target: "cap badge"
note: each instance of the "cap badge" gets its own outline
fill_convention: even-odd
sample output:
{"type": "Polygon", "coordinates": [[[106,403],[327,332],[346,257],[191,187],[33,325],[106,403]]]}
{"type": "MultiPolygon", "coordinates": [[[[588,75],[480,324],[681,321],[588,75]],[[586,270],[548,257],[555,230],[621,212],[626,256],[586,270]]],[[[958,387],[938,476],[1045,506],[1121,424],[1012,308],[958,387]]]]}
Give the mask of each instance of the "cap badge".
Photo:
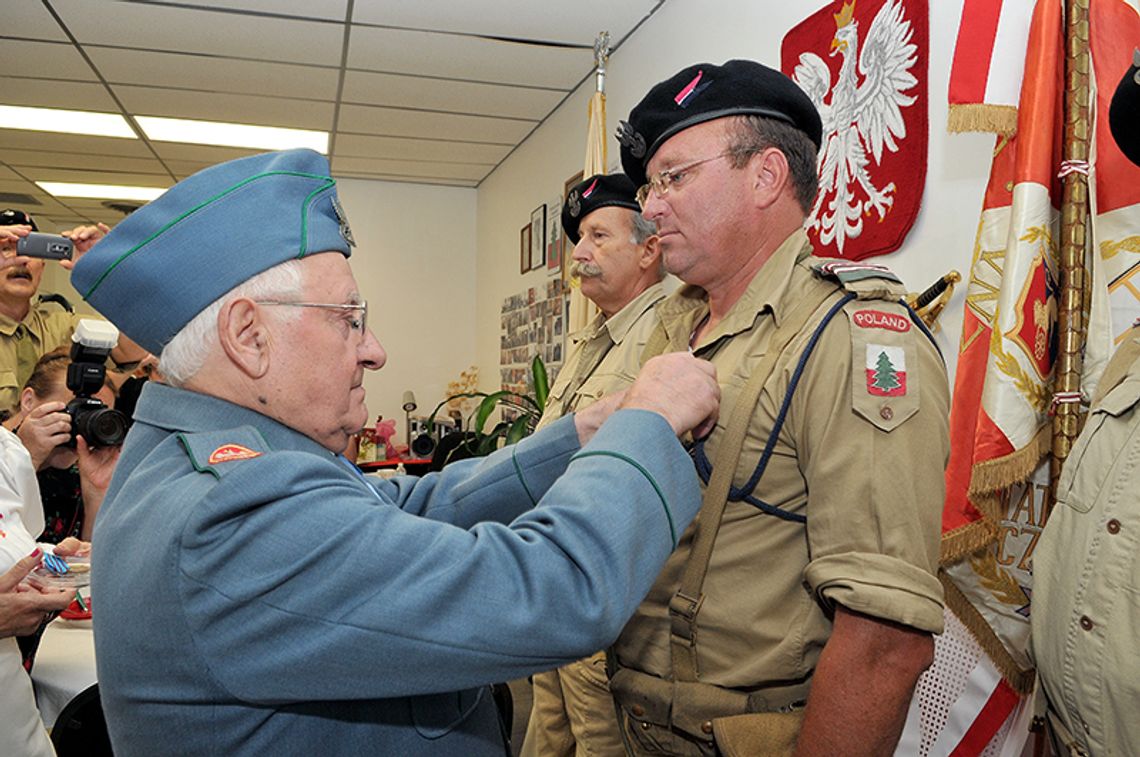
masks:
{"type": "Polygon", "coordinates": [[[591,184],[582,194],[582,199],[588,199],[592,194],[598,183],[598,179],[595,179],[591,184]]]}
{"type": "Polygon", "coordinates": [[[260,457],[263,454],[238,444],[226,444],[221,446],[212,452],[208,459],[208,463],[212,465],[219,463],[260,457]]]}
{"type": "Polygon", "coordinates": [[[712,83],[711,80],[702,83],[703,74],[703,70],[699,70],[696,76],[675,96],[674,100],[677,105],[683,108],[687,108],[690,103],[693,96],[700,93],[712,83]]]}
{"type": "Polygon", "coordinates": [[[646,142],[644,136],[637,132],[628,122],[623,120],[619,122],[615,135],[621,145],[629,149],[630,154],[635,158],[641,158],[645,156],[646,152],[646,142]]]}
{"type": "Polygon", "coordinates": [[[348,222],[346,214],[338,198],[334,195],[331,199],[334,212],[339,223],[340,234],[350,246],[356,247],[355,240],[348,222]]]}
{"type": "Polygon", "coordinates": [[[581,211],[580,197],[578,190],[572,190],[568,196],[567,201],[571,217],[576,218],[578,217],[581,211]]]}

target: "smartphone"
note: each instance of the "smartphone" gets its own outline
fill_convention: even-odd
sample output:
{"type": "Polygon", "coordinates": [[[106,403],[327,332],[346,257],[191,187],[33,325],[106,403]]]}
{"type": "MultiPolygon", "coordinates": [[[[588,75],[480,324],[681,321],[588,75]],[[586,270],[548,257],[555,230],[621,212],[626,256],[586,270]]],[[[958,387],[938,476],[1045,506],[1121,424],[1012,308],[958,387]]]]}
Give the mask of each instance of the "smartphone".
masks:
{"type": "Polygon", "coordinates": [[[71,259],[73,250],[73,244],[72,240],[62,236],[35,232],[31,232],[25,237],[20,238],[17,244],[17,255],[58,260],[71,259]]]}

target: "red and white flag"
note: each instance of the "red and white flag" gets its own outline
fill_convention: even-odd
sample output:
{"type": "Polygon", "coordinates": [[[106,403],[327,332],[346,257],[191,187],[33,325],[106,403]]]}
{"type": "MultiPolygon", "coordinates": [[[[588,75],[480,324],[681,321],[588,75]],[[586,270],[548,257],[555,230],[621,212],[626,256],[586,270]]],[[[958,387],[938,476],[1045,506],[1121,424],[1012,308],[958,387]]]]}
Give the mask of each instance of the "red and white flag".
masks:
{"type": "Polygon", "coordinates": [[[898,754],[945,755],[1018,754],[1027,737],[1027,696],[1034,682],[1028,654],[1032,551],[1045,519],[1050,444],[1049,411],[1053,396],[1053,362],[1056,352],[1056,299],[1059,243],[1060,171],[1090,172],[1092,302],[1083,386],[1090,391],[1110,353],[1115,336],[1127,329],[1140,309],[1135,278],[1140,278],[1140,170],[1122,158],[1107,129],[1108,98],[1131,61],[1131,47],[1140,37],[1140,19],[1123,0],[1091,0],[1089,23],[1095,107],[1091,165],[1061,165],[1063,54],[1062,0],[1039,0],[1034,9],[1025,55],[1015,137],[999,136],[979,227],[967,295],[950,422],[951,448],[943,522],[942,575],[947,601],[947,632],[936,640],[936,662],[920,681],[898,754]],[[919,748],[905,753],[906,743],[919,748]]]}
{"type": "Polygon", "coordinates": [[[965,0],[952,66],[949,87],[949,130],[954,131],[990,131],[1006,134],[1015,133],[1017,123],[1017,106],[1020,95],[1024,61],[1034,0],[965,0]]]}

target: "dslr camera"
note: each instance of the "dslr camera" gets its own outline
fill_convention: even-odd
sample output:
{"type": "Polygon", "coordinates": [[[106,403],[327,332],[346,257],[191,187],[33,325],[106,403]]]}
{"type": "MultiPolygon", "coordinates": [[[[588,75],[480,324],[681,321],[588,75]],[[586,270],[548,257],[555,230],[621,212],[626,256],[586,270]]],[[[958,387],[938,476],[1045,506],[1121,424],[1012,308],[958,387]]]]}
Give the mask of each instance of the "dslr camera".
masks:
{"type": "Polygon", "coordinates": [[[68,446],[75,446],[77,434],[82,436],[91,448],[121,445],[131,424],[125,414],[107,406],[93,396],[104,386],[107,359],[118,340],[118,330],[108,322],[82,319],[72,337],[73,343],[70,353],[71,363],[68,367],[66,385],[76,395],[65,407],[71,419],[71,434],[68,446]]]}

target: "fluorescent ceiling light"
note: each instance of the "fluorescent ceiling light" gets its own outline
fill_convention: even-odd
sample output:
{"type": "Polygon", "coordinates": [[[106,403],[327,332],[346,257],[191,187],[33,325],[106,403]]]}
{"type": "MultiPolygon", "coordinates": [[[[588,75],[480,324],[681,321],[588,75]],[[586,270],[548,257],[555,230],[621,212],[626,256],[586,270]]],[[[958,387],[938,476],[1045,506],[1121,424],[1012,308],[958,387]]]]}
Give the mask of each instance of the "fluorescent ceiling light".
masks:
{"type": "Polygon", "coordinates": [[[56,182],[37,181],[36,185],[53,196],[61,197],[151,201],[166,191],[164,188],[56,182]]]}
{"type": "Polygon", "coordinates": [[[138,138],[124,118],[118,114],[4,105],[0,105],[0,128],[31,130],[123,138],[138,138]]]}
{"type": "Polygon", "coordinates": [[[156,141],[274,150],[297,148],[309,148],[322,153],[328,153],[328,133],[321,131],[169,118],[136,116],[135,120],[149,139],[156,141]]]}

